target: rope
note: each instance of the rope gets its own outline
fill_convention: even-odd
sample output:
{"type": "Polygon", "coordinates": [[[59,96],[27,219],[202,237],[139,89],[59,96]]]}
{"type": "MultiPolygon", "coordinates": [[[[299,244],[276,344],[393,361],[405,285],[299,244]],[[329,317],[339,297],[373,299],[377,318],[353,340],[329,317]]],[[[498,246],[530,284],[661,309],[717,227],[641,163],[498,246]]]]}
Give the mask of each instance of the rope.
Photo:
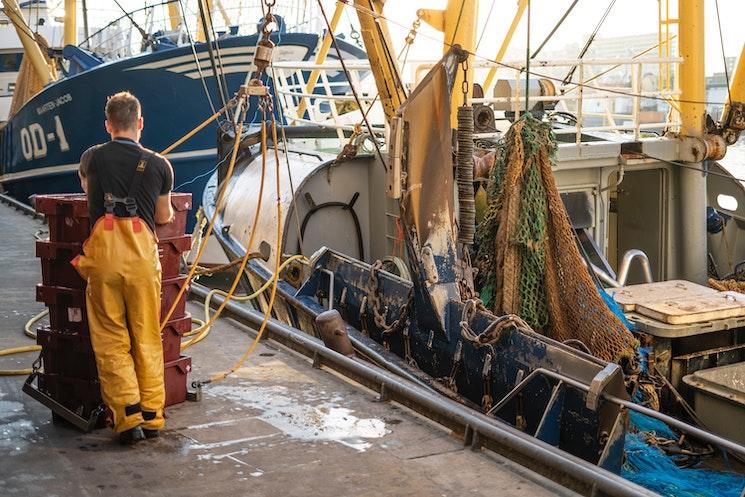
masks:
{"type": "MultiPolygon", "coordinates": [[[[265,330],[272,311],[275,300],[278,285],[280,270],[280,254],[278,252],[275,258],[275,270],[271,281],[272,285],[270,299],[265,312],[262,322],[255,338],[241,357],[228,371],[213,376],[205,383],[211,383],[223,380],[240,368],[252,354],[256,348],[265,330]]],[[[277,224],[277,243],[278,251],[282,244],[282,214],[280,180],[280,167],[279,158],[276,152],[275,153],[276,194],[277,224]]],[[[273,143],[277,143],[278,139],[274,114],[270,112],[272,127],[272,137],[273,143]]]]}

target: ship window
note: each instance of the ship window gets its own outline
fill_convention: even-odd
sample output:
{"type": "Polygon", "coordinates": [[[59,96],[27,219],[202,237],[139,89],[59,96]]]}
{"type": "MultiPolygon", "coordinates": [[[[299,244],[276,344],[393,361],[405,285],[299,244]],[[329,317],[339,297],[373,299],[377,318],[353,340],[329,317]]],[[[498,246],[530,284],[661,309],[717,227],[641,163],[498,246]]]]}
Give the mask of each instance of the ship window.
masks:
{"type": "Polygon", "coordinates": [[[22,53],[6,53],[4,54],[0,54],[0,72],[16,72],[19,70],[22,58],[22,53]]]}
{"type": "Polygon", "coordinates": [[[719,207],[725,210],[732,211],[736,211],[738,207],[738,202],[736,198],[730,195],[720,194],[717,197],[717,203],[719,207]]]}

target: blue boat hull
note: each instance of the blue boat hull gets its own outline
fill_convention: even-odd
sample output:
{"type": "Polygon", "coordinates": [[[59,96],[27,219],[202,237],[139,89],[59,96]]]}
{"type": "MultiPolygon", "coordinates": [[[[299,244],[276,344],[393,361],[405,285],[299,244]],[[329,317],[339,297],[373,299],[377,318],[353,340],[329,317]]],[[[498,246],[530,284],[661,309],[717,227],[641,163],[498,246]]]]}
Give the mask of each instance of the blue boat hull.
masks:
{"type": "MultiPolygon", "coordinates": [[[[156,151],[162,151],[213,113],[206,92],[216,108],[221,107],[221,101],[210,64],[206,44],[198,44],[196,48],[205,82],[200,78],[191,47],[186,46],[162,50],[100,65],[49,85],[21,108],[0,132],[0,182],[7,193],[22,202],[29,202],[29,197],[35,194],[80,192],[77,170],[81,154],[91,146],[108,140],[103,121],[103,111],[107,97],[119,91],[128,90],[141,100],[145,122],[141,143],[156,151]]],[[[175,186],[178,191],[192,192],[195,202],[201,200],[204,187],[218,160],[216,146],[217,124],[213,122],[168,155],[175,170],[175,186]]],[[[253,67],[252,62],[257,35],[232,37],[218,41],[228,99],[235,93],[253,67]]],[[[275,55],[287,60],[309,60],[316,48],[319,35],[304,33],[284,33],[276,39],[278,47],[275,55]]],[[[365,53],[355,47],[340,41],[350,58],[361,58],[365,53]]],[[[247,114],[251,121],[259,119],[255,101],[247,114]]]]}

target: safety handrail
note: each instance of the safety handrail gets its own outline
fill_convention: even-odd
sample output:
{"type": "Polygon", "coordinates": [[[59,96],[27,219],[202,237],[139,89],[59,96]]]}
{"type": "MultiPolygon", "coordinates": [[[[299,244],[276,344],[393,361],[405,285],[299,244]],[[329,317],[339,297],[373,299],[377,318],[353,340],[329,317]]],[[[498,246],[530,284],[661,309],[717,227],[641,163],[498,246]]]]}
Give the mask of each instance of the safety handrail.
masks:
{"type": "MultiPolygon", "coordinates": [[[[531,73],[535,79],[548,79],[554,83],[556,95],[528,96],[530,102],[553,102],[558,110],[576,115],[576,123],[557,130],[557,134],[574,134],[576,144],[581,143],[583,132],[628,132],[629,140],[639,140],[646,131],[658,132],[677,128],[680,124],[675,101],[681,93],[677,87],[648,88],[644,80],[646,68],[653,72],[663,65],[679,65],[683,59],[672,57],[632,57],[626,58],[571,59],[531,61],[531,73]],[[577,66],[575,81],[564,84],[558,74],[565,72],[560,69],[577,66]],[[644,115],[642,102],[657,101],[656,120],[644,115]]],[[[304,123],[308,121],[339,130],[346,129],[353,125],[340,107],[357,110],[355,105],[349,105],[354,99],[350,92],[340,94],[339,89],[344,83],[354,86],[366,107],[372,102],[376,93],[369,70],[369,61],[361,60],[345,61],[351,82],[331,81],[331,74],[338,75],[343,68],[338,60],[316,63],[312,61],[275,61],[273,65],[277,75],[277,93],[283,101],[286,119],[292,123],[304,123]],[[320,77],[313,93],[308,93],[306,86],[308,72],[318,70],[320,77]],[[304,100],[309,105],[302,117],[297,114],[299,103],[304,100]]],[[[475,80],[479,81],[479,74],[494,68],[503,73],[503,78],[524,79],[525,61],[508,61],[500,63],[476,58],[471,64],[476,72],[475,80]]],[[[510,96],[487,96],[470,99],[473,104],[508,106],[516,112],[524,108],[526,96],[520,93],[522,85],[516,85],[510,96]]],[[[435,63],[431,61],[411,60],[402,69],[402,74],[416,84],[435,63]]],[[[483,138],[497,137],[499,133],[483,134],[476,135],[483,138]]]]}

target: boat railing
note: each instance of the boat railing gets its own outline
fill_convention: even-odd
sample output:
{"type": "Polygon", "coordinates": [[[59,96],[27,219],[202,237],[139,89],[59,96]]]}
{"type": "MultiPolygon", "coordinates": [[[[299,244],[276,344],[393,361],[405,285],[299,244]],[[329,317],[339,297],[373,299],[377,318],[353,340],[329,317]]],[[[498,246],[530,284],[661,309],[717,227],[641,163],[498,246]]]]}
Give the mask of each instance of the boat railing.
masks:
{"type": "MultiPolygon", "coordinates": [[[[198,9],[187,2],[181,3],[176,0],[165,0],[160,2],[123,13],[119,10],[107,25],[91,34],[87,39],[82,41],[78,46],[92,52],[104,60],[112,60],[137,54],[143,51],[147,45],[142,43],[141,27],[150,37],[158,32],[157,39],[151,41],[163,41],[178,45],[188,44],[190,39],[197,41],[205,39],[198,9]],[[173,16],[168,4],[176,5],[177,16],[173,16]]],[[[258,4],[247,6],[224,6],[220,4],[212,13],[214,35],[218,40],[226,36],[255,34],[263,17],[262,10],[258,4]]],[[[273,9],[274,14],[283,19],[285,32],[318,32],[322,21],[313,5],[303,6],[294,4],[278,5],[273,9]]],[[[281,33],[276,37],[281,41],[281,33]]]]}
{"type": "MultiPolygon", "coordinates": [[[[345,135],[355,131],[362,118],[363,113],[368,115],[372,108],[379,107],[377,95],[368,60],[351,60],[346,62],[344,67],[337,61],[318,64],[306,61],[275,61],[272,66],[275,83],[275,90],[286,120],[290,124],[312,124],[337,130],[338,139],[343,140],[345,135]],[[363,108],[359,108],[358,99],[363,108]],[[348,74],[345,78],[344,68],[348,74]],[[352,89],[357,93],[356,98],[352,89]]],[[[384,126],[379,122],[375,123],[370,115],[375,134],[384,134],[384,126]]]]}
{"type": "MultiPolygon", "coordinates": [[[[492,62],[479,60],[473,64],[476,82],[488,79],[513,81],[506,95],[502,84],[501,92],[494,93],[495,84],[485,88],[483,97],[470,99],[472,104],[490,106],[497,112],[496,119],[508,119],[524,110],[527,102],[532,107],[542,102],[548,115],[569,116],[571,124],[555,128],[556,134],[573,136],[578,145],[583,139],[583,134],[593,132],[610,132],[633,140],[679,128],[680,122],[676,100],[680,94],[676,80],[667,88],[660,88],[658,74],[671,64],[676,74],[680,58],[653,57],[581,59],[530,61],[531,80],[548,81],[550,90],[525,94],[525,61],[492,62]],[[564,82],[564,74],[573,69],[574,75],[570,82],[564,82]],[[495,73],[491,78],[484,77],[491,71],[495,73]]],[[[353,130],[361,120],[358,98],[366,114],[382,116],[369,110],[369,106],[378,106],[376,92],[368,61],[347,61],[345,65],[349,76],[340,80],[339,76],[344,69],[338,60],[323,63],[288,61],[274,62],[277,91],[287,121],[292,124],[313,124],[336,129],[341,137],[343,132],[353,130]],[[357,91],[357,98],[351,91],[351,87],[357,91]]],[[[436,61],[410,61],[401,70],[403,78],[413,86],[421,80],[436,61]]],[[[497,138],[500,132],[477,134],[481,138],[497,138]]],[[[381,118],[376,127],[376,132],[384,129],[381,118]]]]}

